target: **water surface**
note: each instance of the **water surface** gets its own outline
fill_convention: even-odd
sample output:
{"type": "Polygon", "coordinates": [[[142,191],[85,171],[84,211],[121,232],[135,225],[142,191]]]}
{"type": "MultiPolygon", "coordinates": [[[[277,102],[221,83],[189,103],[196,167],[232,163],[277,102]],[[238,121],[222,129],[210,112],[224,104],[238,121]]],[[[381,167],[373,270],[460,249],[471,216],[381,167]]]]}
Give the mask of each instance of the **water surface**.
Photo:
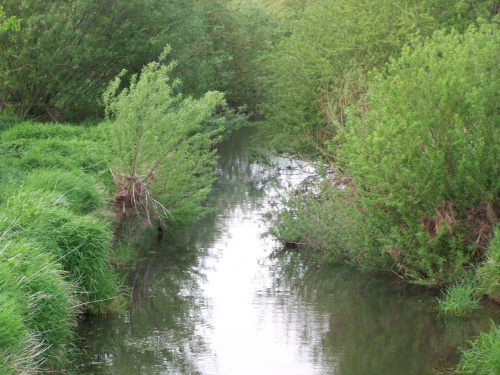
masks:
{"type": "Polygon", "coordinates": [[[486,308],[477,317],[446,322],[435,315],[431,296],[379,275],[364,274],[345,266],[319,266],[314,261],[304,262],[295,252],[278,252],[280,245],[264,234],[267,227],[261,216],[275,204],[280,193],[296,185],[312,171],[309,166],[283,159],[275,159],[278,165],[269,166],[251,159],[248,143],[250,130],[244,128],[221,148],[218,179],[209,202],[219,209],[189,231],[177,231],[169,234],[167,239],[159,243],[152,242],[141,251],[137,267],[130,276],[132,308],[123,315],[104,318],[93,318],[82,323],[80,329],[81,345],[87,354],[77,370],[81,373],[104,374],[302,375],[317,374],[357,375],[428,374],[455,366],[458,360],[456,348],[478,332],[488,329],[492,315],[486,308]]]}

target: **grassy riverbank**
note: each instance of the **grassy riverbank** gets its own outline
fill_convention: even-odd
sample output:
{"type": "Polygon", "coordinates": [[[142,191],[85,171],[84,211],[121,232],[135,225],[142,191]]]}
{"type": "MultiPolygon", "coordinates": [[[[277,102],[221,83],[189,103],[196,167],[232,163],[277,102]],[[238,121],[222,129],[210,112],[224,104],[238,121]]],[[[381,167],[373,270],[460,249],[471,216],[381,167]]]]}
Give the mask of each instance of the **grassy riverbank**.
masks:
{"type": "Polygon", "coordinates": [[[112,235],[112,221],[103,198],[109,195],[112,180],[106,172],[108,168],[103,158],[102,136],[98,127],[90,125],[77,126],[13,121],[1,118],[0,181],[0,284],[2,307],[0,318],[0,366],[3,374],[29,373],[42,369],[59,370],[63,368],[71,351],[71,337],[77,314],[84,312],[101,314],[119,308],[121,281],[108,262],[112,235]]]}

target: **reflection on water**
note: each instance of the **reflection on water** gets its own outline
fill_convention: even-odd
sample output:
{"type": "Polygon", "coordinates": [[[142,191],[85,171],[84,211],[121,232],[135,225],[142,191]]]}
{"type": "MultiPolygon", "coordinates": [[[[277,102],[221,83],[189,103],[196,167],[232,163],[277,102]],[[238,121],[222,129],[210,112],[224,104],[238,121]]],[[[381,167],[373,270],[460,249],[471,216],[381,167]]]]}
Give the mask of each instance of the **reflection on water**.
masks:
{"type": "Polygon", "coordinates": [[[250,161],[248,147],[248,128],[236,134],[221,150],[219,178],[209,202],[219,208],[192,230],[172,233],[168,240],[146,247],[140,255],[140,261],[130,279],[133,305],[129,312],[120,316],[88,320],[81,325],[80,334],[87,355],[78,368],[78,373],[107,374],[287,374],[336,374],[343,375],[372,374],[426,374],[439,367],[446,368],[457,363],[456,347],[480,330],[485,330],[490,323],[487,317],[445,323],[435,315],[429,298],[407,287],[397,286],[385,277],[362,274],[348,267],[319,267],[314,262],[303,263],[295,253],[273,252],[279,245],[262,235],[266,229],[261,216],[273,202],[273,198],[288,185],[296,185],[306,176],[307,166],[298,174],[297,163],[290,169],[285,159],[277,159],[279,167],[269,167],[250,161]]]}

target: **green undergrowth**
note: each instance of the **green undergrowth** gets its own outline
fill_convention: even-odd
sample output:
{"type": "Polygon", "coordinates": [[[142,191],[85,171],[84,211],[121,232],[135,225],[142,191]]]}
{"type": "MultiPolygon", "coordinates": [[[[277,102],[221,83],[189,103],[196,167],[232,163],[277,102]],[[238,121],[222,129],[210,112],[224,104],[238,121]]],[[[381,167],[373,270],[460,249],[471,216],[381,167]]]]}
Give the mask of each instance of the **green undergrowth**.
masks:
{"type": "Polygon", "coordinates": [[[109,262],[112,233],[112,223],[102,197],[109,193],[112,183],[106,169],[102,138],[99,128],[89,125],[76,126],[23,122],[19,123],[9,120],[0,123],[0,249],[0,374],[9,374],[57,371],[62,370],[72,349],[71,340],[77,313],[103,314],[119,307],[122,282],[109,262]]]}

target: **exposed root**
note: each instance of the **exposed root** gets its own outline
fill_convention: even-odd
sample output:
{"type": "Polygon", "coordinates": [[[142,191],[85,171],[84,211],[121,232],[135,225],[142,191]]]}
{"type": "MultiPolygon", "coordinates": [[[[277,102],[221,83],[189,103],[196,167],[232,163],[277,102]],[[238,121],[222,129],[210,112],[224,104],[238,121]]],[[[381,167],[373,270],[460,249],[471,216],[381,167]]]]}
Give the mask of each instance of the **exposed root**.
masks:
{"type": "Polygon", "coordinates": [[[137,214],[145,213],[148,224],[153,228],[153,221],[159,221],[162,226],[167,226],[165,220],[170,214],[166,207],[152,197],[149,186],[154,178],[154,173],[148,173],[147,179],[143,180],[137,175],[120,174],[119,176],[111,170],[116,187],[114,199],[112,201],[116,206],[118,214],[123,217],[129,217],[134,210],[137,214]]]}

